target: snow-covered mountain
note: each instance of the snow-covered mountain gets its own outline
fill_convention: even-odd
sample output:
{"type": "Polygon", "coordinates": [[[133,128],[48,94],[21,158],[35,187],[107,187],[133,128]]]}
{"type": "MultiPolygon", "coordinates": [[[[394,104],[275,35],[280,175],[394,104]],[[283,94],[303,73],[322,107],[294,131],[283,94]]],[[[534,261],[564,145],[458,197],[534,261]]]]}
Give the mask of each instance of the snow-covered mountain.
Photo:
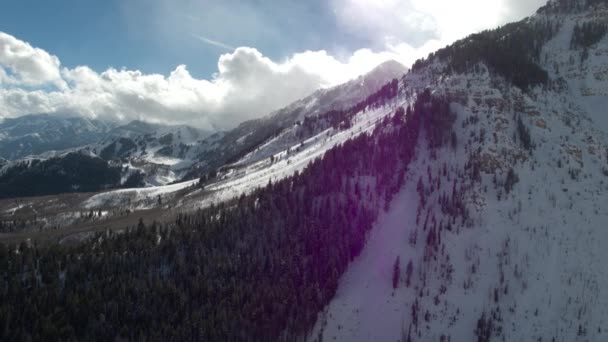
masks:
{"type": "Polygon", "coordinates": [[[56,115],[42,114],[36,114],[13,118],[8,118],[0,123],[0,157],[11,160],[18,159],[31,155],[35,155],[54,150],[62,150],[78,147],[96,142],[104,137],[116,124],[108,122],[77,117],[64,118],[56,115]]]}
{"type": "Polygon", "coordinates": [[[105,160],[123,164],[124,173],[123,178],[127,178],[134,175],[141,175],[139,182],[133,183],[129,186],[160,185],[165,185],[180,179],[193,163],[193,152],[204,139],[209,136],[209,132],[204,131],[185,125],[174,126],[153,124],[140,121],[134,121],[126,125],[120,126],[112,130],[102,139],[94,144],[86,146],[82,149],[91,152],[105,160]]]}
{"type": "Polygon", "coordinates": [[[135,121],[122,125],[78,118],[62,118],[49,115],[32,115],[4,121],[5,134],[0,144],[10,149],[19,143],[16,155],[27,154],[19,158],[0,162],[0,186],[4,191],[0,197],[12,197],[19,194],[25,195],[48,194],[77,191],[92,191],[125,186],[132,187],[167,184],[179,179],[175,170],[188,168],[192,164],[186,154],[192,146],[210,134],[189,126],[171,126],[135,121]],[[113,176],[111,181],[105,181],[98,187],[87,185],[88,180],[68,171],[73,166],[75,158],[89,165],[91,174],[118,173],[118,178],[113,176]],[[47,177],[46,182],[55,184],[60,174],[72,174],[73,176],[58,182],[65,185],[60,187],[49,186],[47,191],[41,191],[44,187],[24,188],[25,184],[30,184],[41,176],[47,177]],[[27,144],[23,142],[28,139],[34,139],[37,144],[27,144]],[[27,153],[33,151],[39,151],[34,156],[27,153]]]}
{"type": "Polygon", "coordinates": [[[608,339],[607,321],[608,273],[604,243],[608,238],[608,112],[608,40],[604,32],[608,19],[608,7],[605,1],[552,1],[535,15],[521,22],[485,34],[508,44],[509,36],[544,26],[550,33],[537,40],[539,57],[527,59],[547,72],[547,83],[521,88],[513,85],[512,73],[504,76],[490,60],[473,58],[465,72],[455,71],[460,47],[478,56],[484,52],[475,49],[484,37],[475,35],[431,56],[405,77],[405,85],[412,87],[428,87],[435,95],[451,99],[456,118],[453,127],[455,144],[433,150],[424,140],[419,143],[416,158],[406,175],[406,184],[385,214],[379,218],[360,257],[355,260],[343,276],[335,297],[319,318],[310,340],[367,341],[495,341],[533,340],[538,341],[602,341],[608,339]],[[576,33],[583,27],[599,27],[600,34],[585,33],[587,40],[577,41],[576,33]],[[454,209],[461,202],[465,210],[458,215],[454,209]],[[391,284],[395,273],[400,276],[395,287],[391,284]]]}

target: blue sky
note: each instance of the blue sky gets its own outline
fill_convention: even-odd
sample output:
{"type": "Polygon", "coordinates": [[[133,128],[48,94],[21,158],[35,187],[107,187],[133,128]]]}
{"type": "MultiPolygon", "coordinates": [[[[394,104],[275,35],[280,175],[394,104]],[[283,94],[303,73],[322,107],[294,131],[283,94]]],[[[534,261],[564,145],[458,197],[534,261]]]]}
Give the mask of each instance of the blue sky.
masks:
{"type": "Polygon", "coordinates": [[[5,0],[0,13],[0,29],[60,57],[63,65],[69,67],[85,64],[100,72],[110,67],[136,69],[146,73],[168,73],[181,63],[187,65],[193,76],[205,77],[217,71],[217,60],[220,54],[225,53],[228,49],[205,42],[201,37],[220,42],[230,47],[253,46],[272,59],[282,59],[298,51],[324,49],[336,54],[345,54],[358,48],[369,46],[370,41],[339,30],[327,1],[312,0],[300,1],[242,1],[226,0],[222,1],[106,0],[69,0],[51,1],[29,0],[5,0]]]}
{"type": "Polygon", "coordinates": [[[179,0],[3,0],[0,18],[0,119],[34,113],[52,113],[124,121],[135,119],[171,123],[184,123],[211,129],[225,129],[280,108],[321,88],[336,85],[365,73],[383,61],[394,59],[408,66],[417,59],[466,35],[525,17],[533,13],[545,0],[179,0]]]}

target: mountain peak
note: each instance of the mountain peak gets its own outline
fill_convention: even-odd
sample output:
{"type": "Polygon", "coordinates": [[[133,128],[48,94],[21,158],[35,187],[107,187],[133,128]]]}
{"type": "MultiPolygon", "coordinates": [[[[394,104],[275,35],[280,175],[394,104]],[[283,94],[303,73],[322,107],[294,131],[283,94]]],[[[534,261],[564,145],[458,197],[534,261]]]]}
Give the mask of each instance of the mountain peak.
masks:
{"type": "Polygon", "coordinates": [[[401,63],[393,59],[384,62],[380,64],[371,71],[373,72],[377,70],[391,70],[399,72],[405,72],[409,69],[401,63]]]}
{"type": "Polygon", "coordinates": [[[380,64],[373,69],[366,75],[364,76],[365,78],[372,77],[384,77],[382,78],[391,77],[398,77],[406,73],[409,69],[399,62],[395,60],[389,60],[380,64]]]}

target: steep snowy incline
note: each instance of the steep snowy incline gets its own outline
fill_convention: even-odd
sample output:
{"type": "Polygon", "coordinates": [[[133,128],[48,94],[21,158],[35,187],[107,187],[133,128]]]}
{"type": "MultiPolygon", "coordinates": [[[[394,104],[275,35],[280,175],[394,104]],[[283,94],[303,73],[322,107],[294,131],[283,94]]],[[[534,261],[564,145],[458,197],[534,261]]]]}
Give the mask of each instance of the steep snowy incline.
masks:
{"type": "Polygon", "coordinates": [[[398,341],[401,337],[401,329],[409,317],[409,307],[403,304],[409,301],[409,293],[402,291],[394,291],[391,284],[394,262],[398,256],[402,262],[415,258],[415,253],[404,248],[407,244],[407,228],[414,226],[418,199],[412,182],[408,182],[405,189],[395,198],[388,212],[381,214],[367,241],[363,252],[351,265],[341,279],[340,286],[329,308],[322,315],[312,336],[315,340],[322,333],[324,340],[349,341],[398,341]]]}
{"type": "Polygon", "coordinates": [[[424,138],[419,142],[417,157],[406,176],[406,184],[388,212],[380,217],[370,234],[364,250],[343,276],[335,298],[320,316],[309,340],[370,341],[453,341],[488,340],[597,341],[608,340],[608,269],[605,264],[608,254],[604,245],[608,238],[608,143],[603,105],[607,100],[608,79],[603,72],[608,60],[606,37],[588,49],[588,58],[581,61],[583,51],[569,48],[574,23],[606,17],[605,6],[594,11],[551,17],[563,24],[553,39],[543,47],[543,67],[549,71],[551,87],[538,87],[526,93],[479,65],[476,72],[436,77],[442,66],[438,62],[422,71],[408,74],[405,84],[431,87],[435,94],[450,95],[457,119],[453,127],[455,145],[432,150],[424,138]],[[397,256],[400,260],[398,286],[393,290],[393,269],[397,256]]]}

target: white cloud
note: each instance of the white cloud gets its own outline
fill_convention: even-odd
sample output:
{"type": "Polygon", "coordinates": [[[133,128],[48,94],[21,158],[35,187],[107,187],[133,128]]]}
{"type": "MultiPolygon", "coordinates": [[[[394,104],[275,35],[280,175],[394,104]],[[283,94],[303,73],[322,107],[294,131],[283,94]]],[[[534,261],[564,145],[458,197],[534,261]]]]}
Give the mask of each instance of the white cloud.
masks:
{"type": "Polygon", "coordinates": [[[229,128],[245,120],[267,114],[311,93],[319,88],[339,84],[368,71],[383,61],[401,57],[394,52],[375,53],[369,50],[358,50],[345,62],[341,62],[324,51],[308,51],[296,54],[281,62],[273,61],[254,48],[240,47],[219,57],[218,72],[209,79],[195,79],[188,71],[186,65],[179,65],[169,75],[145,74],[136,70],[119,70],[111,68],[99,74],[85,65],[71,69],[61,68],[58,58],[4,33],[4,38],[14,46],[26,47],[29,52],[28,62],[14,62],[15,58],[0,61],[1,70],[6,67],[14,76],[2,74],[2,79],[14,78],[9,82],[0,86],[0,105],[3,109],[3,115],[10,117],[39,112],[54,112],[66,115],[82,115],[88,117],[121,120],[141,119],[156,122],[185,123],[206,128],[229,128]]]}
{"type": "Polygon", "coordinates": [[[338,25],[346,31],[359,37],[380,43],[384,48],[405,57],[410,61],[425,56],[437,48],[447,45],[470,34],[486,29],[493,28],[505,23],[523,18],[545,3],[547,0],[462,0],[458,1],[436,0],[332,0],[332,5],[338,25]]]}
{"type": "Polygon", "coordinates": [[[35,86],[51,83],[61,88],[65,88],[65,84],[61,78],[59,70],[60,63],[58,58],[49,54],[45,51],[41,49],[32,47],[31,45],[3,32],[0,32],[0,84],[35,86]]]}

